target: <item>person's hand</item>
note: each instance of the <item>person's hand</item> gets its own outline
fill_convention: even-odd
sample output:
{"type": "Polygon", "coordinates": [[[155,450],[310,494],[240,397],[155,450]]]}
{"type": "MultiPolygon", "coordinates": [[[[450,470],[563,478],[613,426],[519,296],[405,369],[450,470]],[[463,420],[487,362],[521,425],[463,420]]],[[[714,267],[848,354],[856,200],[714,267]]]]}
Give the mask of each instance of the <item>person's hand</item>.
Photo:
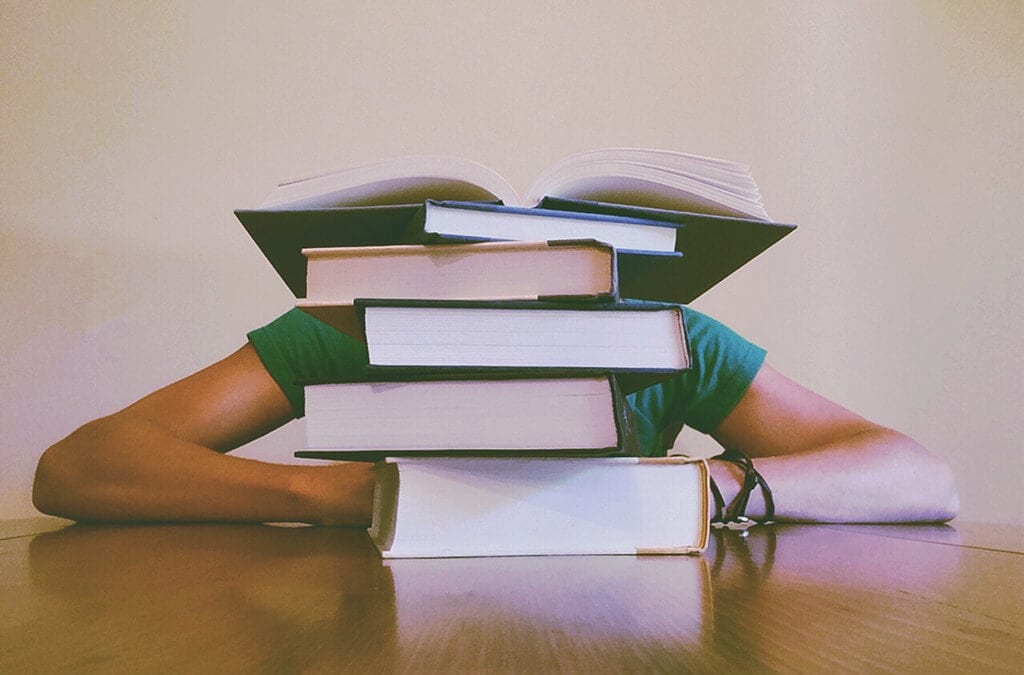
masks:
{"type": "Polygon", "coordinates": [[[369,527],[371,520],[374,483],[373,464],[366,462],[340,462],[329,466],[317,467],[303,474],[304,485],[298,491],[308,502],[308,512],[314,517],[309,521],[318,525],[346,527],[369,527]]]}

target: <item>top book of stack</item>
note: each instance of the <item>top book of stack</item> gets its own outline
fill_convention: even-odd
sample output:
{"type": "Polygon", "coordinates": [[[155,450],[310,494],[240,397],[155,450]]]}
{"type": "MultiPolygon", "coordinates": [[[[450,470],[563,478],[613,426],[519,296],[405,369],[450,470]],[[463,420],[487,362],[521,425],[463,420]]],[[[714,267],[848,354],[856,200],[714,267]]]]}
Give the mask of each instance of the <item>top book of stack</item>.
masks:
{"type": "Polygon", "coordinates": [[[407,157],[339,172],[283,182],[265,201],[262,208],[299,210],[337,206],[374,206],[421,203],[429,198],[462,201],[500,201],[508,206],[535,207],[546,197],[640,205],[664,209],[770,220],[761,203],[759,190],[747,166],[730,161],[661,150],[623,149],[604,149],[577,154],[556,163],[540,173],[522,198],[503,176],[483,165],[466,159],[450,157],[407,157]]]}
{"type": "Polygon", "coordinates": [[[485,166],[465,159],[442,157],[410,157],[279,184],[259,208],[236,210],[237,217],[296,297],[306,296],[306,261],[301,249],[310,248],[415,244],[488,239],[600,239],[623,250],[619,273],[626,281],[635,276],[644,282],[631,285],[652,290],[636,299],[688,303],[792,231],[794,226],[770,222],[748,167],[729,161],[661,150],[609,149],[576,154],[542,171],[522,198],[504,178],[485,166]],[[471,221],[488,215],[509,218],[544,214],[553,227],[529,236],[459,230],[449,234],[426,223],[429,203],[441,201],[443,215],[474,208],[468,202],[502,206],[470,214],[471,221]],[[613,230],[646,226],[667,229],[668,245],[657,250],[615,243],[613,230]],[[599,225],[608,236],[589,233],[588,224],[599,225]]]}

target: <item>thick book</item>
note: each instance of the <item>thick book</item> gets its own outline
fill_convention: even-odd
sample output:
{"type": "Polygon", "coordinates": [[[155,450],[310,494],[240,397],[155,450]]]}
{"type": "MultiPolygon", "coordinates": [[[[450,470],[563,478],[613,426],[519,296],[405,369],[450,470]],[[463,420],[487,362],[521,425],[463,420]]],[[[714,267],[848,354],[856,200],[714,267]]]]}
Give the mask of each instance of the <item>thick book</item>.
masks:
{"type": "Polygon", "coordinates": [[[636,456],[639,452],[635,422],[613,375],[596,375],[589,377],[494,378],[359,382],[331,382],[305,385],[307,449],[296,452],[296,457],[346,460],[375,461],[387,456],[469,455],[548,456],[636,456]]]}
{"type": "Polygon", "coordinates": [[[444,246],[410,245],[318,248],[302,250],[308,261],[305,303],[349,304],[359,297],[421,299],[500,300],[561,299],[611,301],[618,297],[617,255],[613,248],[599,241],[572,241],[498,242],[444,246]]]}
{"type": "MultiPolygon", "coordinates": [[[[259,208],[235,210],[237,218],[295,296],[306,297],[306,259],[300,251],[306,248],[430,243],[431,237],[420,227],[425,200],[499,203],[513,209],[534,206],[538,219],[560,211],[559,218],[576,219],[581,227],[588,218],[606,229],[613,221],[632,226],[642,219],[676,228],[674,252],[687,253],[694,240],[700,244],[701,256],[654,255],[652,247],[673,250],[667,243],[674,235],[661,231],[658,244],[631,245],[643,249],[630,253],[627,278],[642,279],[623,297],[688,303],[787,234],[794,226],[769,222],[761,207],[750,212],[715,208],[702,201],[666,199],[660,189],[626,191],[613,188],[618,178],[596,179],[589,191],[570,189],[571,184],[552,184],[535,198],[520,201],[500,179],[479,180],[489,188],[473,187],[471,176],[492,172],[471,162],[419,158],[361,168],[281,185],[259,208]],[[614,210],[625,204],[641,209],[630,213],[614,210]]],[[[714,174],[730,163],[698,158],[705,170],[714,174]]],[[[624,150],[622,156],[636,160],[640,151],[624,150]]],[[[583,164],[587,166],[596,153],[583,153],[583,164]]],[[[589,168],[609,169],[613,164],[598,162],[589,168]]],[[[560,233],[535,239],[564,239],[560,233]]],[[[658,157],[671,158],[679,153],[654,153],[658,157]]],[[[634,168],[642,161],[625,164],[634,168]]],[[[584,238],[600,239],[591,233],[584,238]]]]}
{"type": "Polygon", "coordinates": [[[682,308],[676,305],[636,302],[604,304],[590,303],[356,299],[352,305],[298,303],[299,308],[341,331],[367,343],[370,371],[396,369],[416,380],[441,372],[448,373],[489,371],[513,373],[527,369],[558,369],[564,371],[606,371],[618,373],[622,388],[627,394],[676,374],[690,367],[690,354],[682,308]]]}
{"type": "Polygon", "coordinates": [[[404,458],[390,458],[375,465],[376,479],[370,537],[384,558],[621,554],[690,554],[704,551],[709,534],[708,469],[704,459],[678,457],[656,458],[617,457],[605,458],[404,458]]]}

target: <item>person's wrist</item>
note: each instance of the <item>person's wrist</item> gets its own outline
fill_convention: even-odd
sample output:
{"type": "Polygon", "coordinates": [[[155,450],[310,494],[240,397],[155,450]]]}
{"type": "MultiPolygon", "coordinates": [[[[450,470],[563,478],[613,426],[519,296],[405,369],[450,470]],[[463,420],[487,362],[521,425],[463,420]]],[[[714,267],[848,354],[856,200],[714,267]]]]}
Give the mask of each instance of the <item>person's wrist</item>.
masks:
{"type": "MultiPolygon", "coordinates": [[[[723,512],[736,498],[740,491],[745,475],[744,470],[735,463],[711,458],[708,462],[711,476],[719,490],[724,502],[723,512]]],[[[757,519],[762,518],[765,513],[765,504],[760,489],[755,488],[750,495],[745,514],[748,518],[757,519]]]]}
{"type": "Polygon", "coordinates": [[[313,467],[303,467],[292,484],[303,515],[301,521],[320,525],[358,527],[367,527],[370,523],[374,482],[373,465],[365,462],[345,462],[327,466],[313,467]]]}

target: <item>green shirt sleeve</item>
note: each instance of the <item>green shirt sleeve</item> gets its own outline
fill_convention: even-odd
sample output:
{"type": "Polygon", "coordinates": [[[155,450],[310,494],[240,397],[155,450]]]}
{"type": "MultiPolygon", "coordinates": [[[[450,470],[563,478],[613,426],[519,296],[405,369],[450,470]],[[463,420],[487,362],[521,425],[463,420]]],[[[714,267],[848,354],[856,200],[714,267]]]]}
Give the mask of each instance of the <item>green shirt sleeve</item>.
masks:
{"type": "Polygon", "coordinates": [[[644,455],[662,454],[660,434],[667,427],[678,424],[684,424],[704,433],[711,433],[733,409],[748,388],[766,358],[765,350],[753,344],[716,320],[688,307],[683,307],[684,317],[689,341],[692,365],[690,369],[668,380],[630,395],[627,399],[636,412],[644,455]]]}
{"type": "Polygon", "coordinates": [[[357,375],[369,361],[365,344],[332,328],[298,309],[292,309],[267,325],[248,333],[247,337],[256,350],[267,370],[288,398],[296,417],[304,416],[304,392],[301,382],[308,381],[345,380],[357,375]]]}

